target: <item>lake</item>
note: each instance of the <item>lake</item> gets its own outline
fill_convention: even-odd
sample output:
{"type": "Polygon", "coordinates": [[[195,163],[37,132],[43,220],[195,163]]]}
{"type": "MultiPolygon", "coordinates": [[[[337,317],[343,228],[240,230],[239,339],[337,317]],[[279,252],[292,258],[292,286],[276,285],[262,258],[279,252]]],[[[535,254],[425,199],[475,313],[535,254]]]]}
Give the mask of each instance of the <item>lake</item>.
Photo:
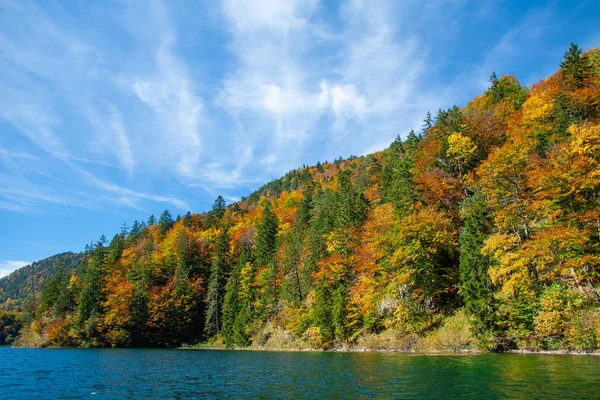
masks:
{"type": "Polygon", "coordinates": [[[3,370],[0,380],[0,399],[38,398],[235,398],[423,398],[497,398],[555,398],[568,399],[600,398],[600,356],[524,355],[496,354],[431,356],[384,353],[255,352],[249,351],[134,349],[16,349],[0,346],[0,360],[3,370]]]}

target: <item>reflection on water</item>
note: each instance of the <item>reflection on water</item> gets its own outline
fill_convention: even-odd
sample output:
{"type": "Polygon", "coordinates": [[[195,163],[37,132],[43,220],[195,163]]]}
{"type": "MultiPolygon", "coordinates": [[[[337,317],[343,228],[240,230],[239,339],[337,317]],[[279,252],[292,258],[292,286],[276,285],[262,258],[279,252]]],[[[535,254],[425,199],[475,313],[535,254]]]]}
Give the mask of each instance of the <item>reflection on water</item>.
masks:
{"type": "Polygon", "coordinates": [[[600,398],[598,372],[600,365],[600,357],[588,356],[510,355],[433,356],[375,353],[304,353],[133,349],[129,350],[27,349],[14,349],[3,347],[0,351],[0,363],[5,367],[0,382],[0,398],[86,398],[92,396],[103,398],[335,398],[482,398],[490,399],[511,398],[578,398],[600,398]]]}

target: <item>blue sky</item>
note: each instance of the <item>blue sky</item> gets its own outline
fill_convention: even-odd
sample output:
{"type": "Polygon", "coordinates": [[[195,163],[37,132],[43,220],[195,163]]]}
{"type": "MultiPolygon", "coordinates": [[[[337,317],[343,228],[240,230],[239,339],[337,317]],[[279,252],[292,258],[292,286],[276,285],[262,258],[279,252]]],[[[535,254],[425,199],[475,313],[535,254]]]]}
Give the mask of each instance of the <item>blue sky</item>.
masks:
{"type": "Polygon", "coordinates": [[[527,85],[554,73],[571,41],[587,49],[600,44],[600,6],[597,1],[375,1],[284,0],[166,1],[52,1],[0,0],[0,277],[22,265],[67,250],[78,251],[104,233],[110,238],[122,225],[169,209],[173,215],[207,210],[220,193],[230,202],[250,193],[257,187],[303,164],[372,152],[387,147],[394,137],[419,128],[426,112],[463,104],[486,89],[491,72],[514,74],[527,85]]]}

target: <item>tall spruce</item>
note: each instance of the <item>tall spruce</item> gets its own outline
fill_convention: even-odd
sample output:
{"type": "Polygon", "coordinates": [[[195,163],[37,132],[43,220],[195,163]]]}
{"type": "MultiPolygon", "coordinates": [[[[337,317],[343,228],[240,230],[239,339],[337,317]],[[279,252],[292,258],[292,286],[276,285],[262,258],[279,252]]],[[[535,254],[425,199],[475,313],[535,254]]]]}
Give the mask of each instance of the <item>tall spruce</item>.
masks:
{"type": "Polygon", "coordinates": [[[564,59],[561,65],[562,74],[564,82],[569,86],[573,88],[580,88],[584,86],[584,81],[591,75],[592,67],[587,57],[582,57],[582,52],[580,48],[572,42],[569,49],[564,55],[564,59]]]}
{"type": "Polygon", "coordinates": [[[174,221],[173,220],[171,213],[167,210],[165,209],[159,218],[158,222],[161,233],[164,234],[170,229],[174,221]]]}
{"type": "Polygon", "coordinates": [[[465,200],[462,205],[462,215],[465,225],[461,228],[459,237],[460,249],[459,264],[460,284],[460,290],[467,314],[474,316],[479,322],[479,327],[485,329],[491,329],[494,319],[494,292],[488,272],[490,265],[490,260],[481,254],[482,249],[491,225],[491,219],[485,209],[485,198],[480,192],[476,192],[473,196],[465,200]]]}
{"type": "Polygon", "coordinates": [[[247,249],[243,248],[239,258],[239,262],[233,270],[229,278],[225,287],[225,291],[224,302],[222,311],[223,317],[222,328],[222,332],[225,345],[229,347],[236,345],[235,334],[235,322],[240,310],[239,294],[240,282],[240,275],[242,268],[244,268],[249,261],[249,255],[247,249]]]}
{"type": "Polygon", "coordinates": [[[223,228],[218,237],[215,246],[215,256],[211,266],[210,274],[206,299],[206,316],[205,329],[208,335],[212,335],[220,333],[222,324],[222,309],[224,301],[225,291],[225,287],[227,280],[228,272],[228,267],[227,256],[229,248],[229,236],[227,231],[223,228]]]}

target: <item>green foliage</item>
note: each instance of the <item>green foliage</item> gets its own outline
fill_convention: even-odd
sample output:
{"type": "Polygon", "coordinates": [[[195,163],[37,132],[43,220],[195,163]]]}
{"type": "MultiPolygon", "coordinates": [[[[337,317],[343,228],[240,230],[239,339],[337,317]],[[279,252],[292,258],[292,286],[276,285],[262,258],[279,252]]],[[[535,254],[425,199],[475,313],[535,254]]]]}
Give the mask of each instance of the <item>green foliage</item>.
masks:
{"type": "Polygon", "coordinates": [[[257,232],[257,237],[254,249],[254,257],[257,266],[265,267],[271,265],[274,261],[275,255],[277,250],[276,245],[276,238],[278,230],[278,220],[272,210],[271,201],[266,200],[260,224],[258,225],[257,232]]]}
{"type": "Polygon", "coordinates": [[[566,83],[568,85],[575,88],[582,88],[585,80],[592,74],[592,65],[587,57],[582,57],[582,51],[576,44],[571,43],[569,50],[564,55],[564,59],[561,64],[561,68],[563,79],[566,83]]]}
{"type": "Polygon", "coordinates": [[[225,345],[229,347],[236,345],[242,346],[246,344],[246,340],[242,340],[240,344],[236,339],[236,328],[235,326],[237,317],[239,314],[241,305],[239,299],[241,272],[249,261],[249,255],[247,249],[243,248],[239,263],[232,272],[225,287],[225,292],[223,309],[222,311],[223,315],[222,332],[225,345]]]}
{"type": "Polygon", "coordinates": [[[492,221],[485,208],[485,199],[479,191],[471,197],[462,203],[462,214],[464,225],[460,232],[459,240],[460,246],[459,266],[460,276],[460,291],[465,307],[466,314],[475,317],[479,328],[486,330],[494,329],[495,317],[494,290],[488,272],[490,265],[490,259],[481,253],[485,239],[489,232],[492,221]]]}
{"type": "Polygon", "coordinates": [[[174,222],[171,214],[168,210],[164,210],[160,217],[158,222],[161,233],[165,234],[171,227],[173,223],[174,222]]]}
{"type": "Polygon", "coordinates": [[[496,104],[503,100],[511,104],[515,109],[519,109],[525,101],[527,97],[527,89],[521,86],[519,82],[513,76],[503,76],[498,80],[495,73],[493,73],[490,79],[491,85],[486,93],[491,103],[496,104]]]}
{"type": "Polygon", "coordinates": [[[218,334],[221,330],[221,326],[223,322],[222,317],[222,311],[225,294],[225,287],[229,271],[227,256],[229,248],[229,236],[227,231],[223,230],[219,235],[215,247],[215,257],[211,267],[208,288],[206,298],[206,316],[205,329],[209,335],[218,334]]]}
{"type": "Polygon", "coordinates": [[[381,182],[384,200],[391,202],[399,213],[404,215],[410,212],[411,207],[415,200],[416,190],[413,180],[412,170],[415,162],[415,151],[421,146],[422,138],[417,136],[411,131],[404,143],[398,136],[393,143],[392,143],[386,156],[386,161],[381,173],[381,182]]]}

